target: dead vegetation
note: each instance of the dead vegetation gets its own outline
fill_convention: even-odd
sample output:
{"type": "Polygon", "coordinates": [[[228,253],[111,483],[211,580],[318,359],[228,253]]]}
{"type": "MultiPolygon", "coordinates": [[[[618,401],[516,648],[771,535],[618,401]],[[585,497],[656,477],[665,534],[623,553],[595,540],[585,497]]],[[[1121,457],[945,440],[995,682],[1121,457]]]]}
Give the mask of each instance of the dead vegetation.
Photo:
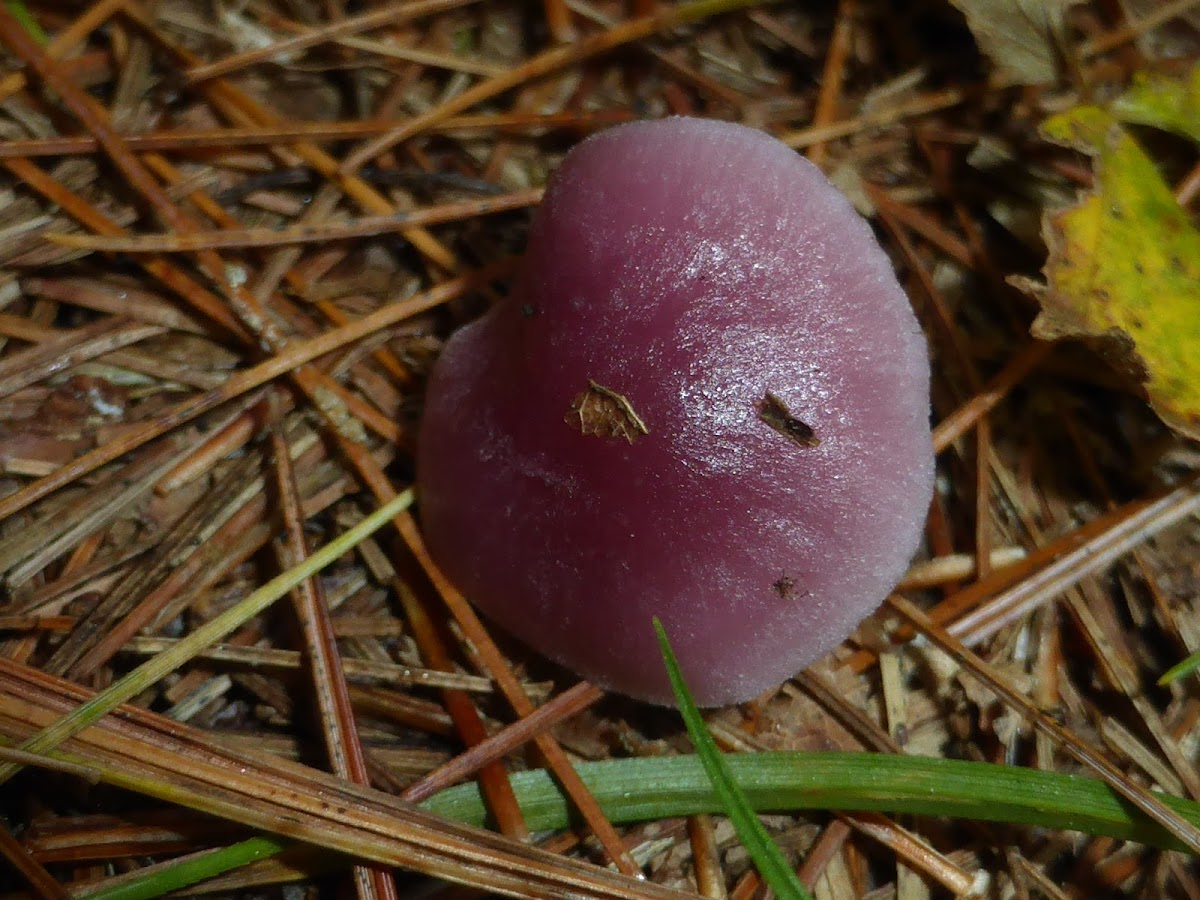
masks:
{"type": "MultiPolygon", "coordinates": [[[[1156,687],[1160,673],[1199,647],[1198,453],[1154,416],[1134,386],[1087,347],[1031,339],[1036,304],[1007,280],[1042,268],[1041,214],[1092,183],[1086,159],[1040,140],[1036,128],[1048,113],[1119,92],[1139,70],[1184,74],[1200,54],[1200,3],[1102,0],[1075,4],[1032,37],[979,3],[849,1],[800,4],[425,0],[369,4],[291,0],[93,0],[0,7],[0,167],[0,605],[0,854],[2,897],[72,897],[263,830],[308,844],[211,879],[202,889],[226,896],[460,894],[433,877],[534,897],[765,896],[725,820],[704,816],[615,827],[573,772],[572,760],[688,752],[676,715],[607,697],[492,634],[425,556],[414,511],[406,509],[321,574],[130,697],[132,703],[65,741],[53,762],[12,749],[153,655],[169,650],[408,488],[422,382],[445,336],[503,292],[532,206],[561,153],[584,135],[626,119],[684,113],[732,119],[771,131],[819,163],[879,228],[931,340],[940,482],[924,553],[895,597],[844,649],[758,702],[710,716],[714,736],[728,750],[849,749],[965,758],[1102,776],[1155,817],[1159,790],[1199,800],[1200,702],[1193,679],[1156,687]],[[531,839],[506,773],[527,766],[552,767],[579,812],[577,828],[531,839]],[[501,838],[435,818],[409,805],[467,777],[479,780],[501,838]]],[[[1200,875],[1188,856],[1076,833],[857,813],[767,817],[772,832],[820,898],[912,898],[979,891],[998,897],[1200,897],[1200,875]]],[[[1200,172],[1193,149],[1166,141],[1156,148],[1184,206],[1194,211],[1200,172]]],[[[1196,827],[1166,817],[1165,824],[1195,848],[1196,827]]]]}

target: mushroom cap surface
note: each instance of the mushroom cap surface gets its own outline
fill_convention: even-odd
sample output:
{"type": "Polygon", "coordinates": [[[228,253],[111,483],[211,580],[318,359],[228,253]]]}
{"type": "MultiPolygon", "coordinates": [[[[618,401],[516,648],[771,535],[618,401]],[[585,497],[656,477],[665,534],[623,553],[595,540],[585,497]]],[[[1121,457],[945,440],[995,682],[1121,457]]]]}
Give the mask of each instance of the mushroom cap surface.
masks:
{"type": "Polygon", "coordinates": [[[698,702],[710,706],[748,700],[835,648],[885,598],[917,549],[932,489],[933,461],[929,425],[929,366],[924,335],[886,257],[866,223],[814,165],[756,129],[716,121],[675,118],[618,126],[575,146],[553,177],[534,221],[523,266],[510,296],[448,340],[429,381],[417,459],[421,520],[430,551],[452,581],[486,615],[538,651],[604,687],[652,702],[673,702],[650,619],[661,618],[698,702]]]}

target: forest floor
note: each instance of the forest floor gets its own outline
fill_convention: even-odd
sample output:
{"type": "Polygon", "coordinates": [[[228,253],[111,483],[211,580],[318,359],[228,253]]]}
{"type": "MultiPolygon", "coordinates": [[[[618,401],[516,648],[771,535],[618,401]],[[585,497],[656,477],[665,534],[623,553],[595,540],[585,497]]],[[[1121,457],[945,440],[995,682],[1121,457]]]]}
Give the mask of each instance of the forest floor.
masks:
{"type": "Polygon", "coordinates": [[[505,294],[542,186],[568,149],[589,134],[628,120],[682,114],[736,121],[770,133],[818,164],[874,226],[930,339],[938,481],[923,550],[891,600],[837,651],[754,702],[706,714],[716,743],[736,755],[835,750],[994,764],[995,769],[1080,774],[1127,800],[1112,816],[1142,817],[1136,842],[1091,826],[1041,781],[1025,782],[1025,814],[947,772],[923,807],[845,785],[813,802],[765,799],[767,828],[814,897],[916,900],[927,896],[1200,898],[1200,869],[1182,847],[1200,848],[1200,815],[1163,804],[1164,794],[1200,802],[1200,692],[1191,674],[1160,685],[1162,674],[1200,648],[1200,379],[1199,282],[1200,0],[816,2],[602,0],[353,2],[301,0],[10,0],[0,7],[0,752],[0,897],[154,897],[169,889],[236,897],[457,897],[492,890],[533,897],[766,897],[770,891],[717,806],[671,806],[684,789],[653,766],[693,751],[678,713],[611,696],[550,665],[480,621],[427,557],[409,490],[425,379],[447,335],[505,294]],[[411,806],[463,781],[478,784],[493,835],[411,806]],[[549,766],[572,799],[570,819],[519,805],[529,786],[513,773],[549,766]],[[318,576],[277,581],[397,496],[385,528],[341,546],[318,576]],[[571,763],[642,760],[651,768],[621,784],[576,781],[571,763]],[[33,736],[92,697],[70,726],[33,736]]]}

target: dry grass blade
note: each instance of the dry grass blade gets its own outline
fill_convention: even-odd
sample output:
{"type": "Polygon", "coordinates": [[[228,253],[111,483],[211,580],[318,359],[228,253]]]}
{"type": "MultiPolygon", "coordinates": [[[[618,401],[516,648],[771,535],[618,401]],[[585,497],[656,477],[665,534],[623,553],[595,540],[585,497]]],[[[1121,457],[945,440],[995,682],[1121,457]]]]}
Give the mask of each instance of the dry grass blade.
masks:
{"type": "MultiPolygon", "coordinates": [[[[586,897],[608,900],[668,900],[686,895],[434,817],[382,792],[356,786],[308,768],[267,757],[235,754],[196,731],[128,706],[67,741],[64,751],[93,760],[106,781],[208,812],[267,832],[278,833],[354,857],[403,868],[513,896],[557,900],[586,897]]],[[[81,688],[0,659],[0,731],[12,740],[22,740],[89,696],[81,688]]]]}

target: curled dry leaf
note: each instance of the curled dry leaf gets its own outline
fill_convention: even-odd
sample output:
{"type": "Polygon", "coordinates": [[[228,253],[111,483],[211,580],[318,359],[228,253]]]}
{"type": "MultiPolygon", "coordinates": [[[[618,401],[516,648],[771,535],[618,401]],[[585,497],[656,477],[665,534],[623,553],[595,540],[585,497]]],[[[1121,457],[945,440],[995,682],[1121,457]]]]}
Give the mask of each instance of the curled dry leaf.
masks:
{"type": "Polygon", "coordinates": [[[951,0],[951,4],[962,12],[980,50],[992,63],[999,77],[1015,84],[1042,84],[1056,82],[1062,69],[1066,8],[1078,0],[951,0]]]}

